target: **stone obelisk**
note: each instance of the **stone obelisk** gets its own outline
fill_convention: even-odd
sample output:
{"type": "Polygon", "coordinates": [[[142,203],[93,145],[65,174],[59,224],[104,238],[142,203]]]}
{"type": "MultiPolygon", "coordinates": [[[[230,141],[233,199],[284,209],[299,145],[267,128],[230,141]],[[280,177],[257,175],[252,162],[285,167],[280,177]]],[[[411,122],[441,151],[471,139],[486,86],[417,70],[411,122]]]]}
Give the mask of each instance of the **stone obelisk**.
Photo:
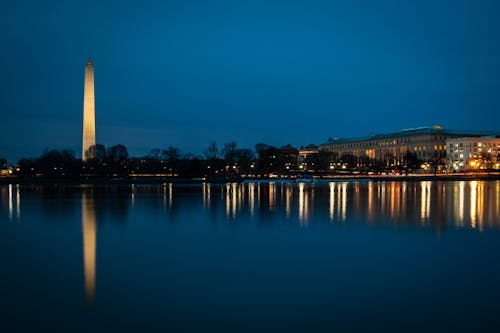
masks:
{"type": "Polygon", "coordinates": [[[83,129],[82,152],[82,161],[87,159],[86,153],[89,148],[90,147],[96,144],[95,131],[95,106],[94,83],[94,66],[89,56],[86,66],[85,71],[84,94],[83,119],[83,129]]]}

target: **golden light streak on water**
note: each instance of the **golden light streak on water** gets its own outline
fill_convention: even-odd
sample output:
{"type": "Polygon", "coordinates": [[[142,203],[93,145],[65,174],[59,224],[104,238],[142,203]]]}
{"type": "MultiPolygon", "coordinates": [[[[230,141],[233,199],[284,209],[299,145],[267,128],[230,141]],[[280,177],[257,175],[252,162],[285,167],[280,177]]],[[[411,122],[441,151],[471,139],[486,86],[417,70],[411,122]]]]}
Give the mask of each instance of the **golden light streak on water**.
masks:
{"type": "Polygon", "coordinates": [[[269,185],[269,207],[270,211],[273,211],[275,207],[276,203],[276,185],[274,182],[270,182],[269,185]]]}
{"type": "Polygon", "coordinates": [[[347,182],[345,182],[341,184],[342,193],[342,197],[341,201],[342,203],[341,218],[344,223],[346,221],[347,209],[347,182]]]}
{"type": "Polygon", "coordinates": [[[165,183],[163,183],[163,206],[166,211],[167,205],[167,184],[165,183]]]}
{"type": "Polygon", "coordinates": [[[301,182],[300,184],[299,182],[299,223],[302,225],[307,225],[308,223],[308,213],[309,215],[308,206],[308,195],[306,191],[305,190],[305,184],[301,182]]]}
{"type": "Polygon", "coordinates": [[[249,182],[248,187],[249,209],[252,216],[253,216],[255,208],[255,183],[250,183],[249,182]]]}
{"type": "Polygon", "coordinates": [[[420,216],[422,223],[430,218],[430,213],[431,191],[431,182],[427,181],[421,181],[420,184],[421,197],[420,202],[421,206],[420,211],[420,216]]]}
{"type": "Polygon", "coordinates": [[[230,216],[231,210],[230,193],[230,184],[226,184],[226,195],[225,199],[226,209],[226,218],[229,219],[231,215],[230,216]]]}
{"type": "Polygon", "coordinates": [[[131,184],[131,201],[132,209],[135,205],[135,185],[133,184],[131,184]]]}
{"type": "Polygon", "coordinates": [[[462,181],[458,183],[459,189],[458,202],[455,203],[456,208],[457,206],[458,214],[457,221],[460,226],[464,226],[465,210],[465,183],[466,182],[462,181]]]}
{"type": "Polygon", "coordinates": [[[169,183],[169,208],[171,211],[173,204],[173,184],[171,183],[169,183]]]}
{"type": "Polygon", "coordinates": [[[477,220],[477,181],[472,181],[470,184],[470,212],[471,226],[473,229],[476,228],[477,220]]]}
{"type": "Polygon", "coordinates": [[[396,205],[395,198],[395,182],[391,182],[390,185],[389,194],[390,192],[390,215],[391,219],[394,219],[395,217],[395,210],[396,212],[395,203],[396,205]]]}
{"type": "Polygon", "coordinates": [[[477,219],[478,226],[478,230],[483,231],[484,204],[484,182],[478,182],[478,186],[477,197],[478,201],[477,210],[478,221],[477,219]]]}
{"type": "Polygon", "coordinates": [[[9,215],[9,220],[11,220],[13,216],[13,199],[12,188],[12,184],[9,184],[8,189],[8,197],[9,215]]]}
{"type": "Polygon", "coordinates": [[[96,275],[96,219],[94,199],[92,196],[84,192],[82,195],[82,224],[83,244],[84,266],[84,271],[85,287],[87,302],[91,304],[94,302],[96,275]]]}
{"type": "Polygon", "coordinates": [[[207,208],[210,208],[211,206],[211,185],[209,182],[207,185],[207,189],[206,198],[207,208]]]}
{"type": "Polygon", "coordinates": [[[329,213],[330,221],[332,222],[334,221],[335,205],[335,184],[334,182],[330,182],[329,185],[329,213]]]}
{"type": "Polygon", "coordinates": [[[238,190],[237,183],[233,183],[231,186],[231,190],[232,206],[232,211],[231,209],[232,214],[232,218],[234,218],[236,217],[237,209],[237,192],[238,190]]]}
{"type": "Polygon", "coordinates": [[[286,186],[285,195],[286,196],[285,203],[285,207],[286,215],[287,219],[289,219],[291,215],[292,196],[292,188],[288,185],[286,186]]]}
{"type": "Polygon", "coordinates": [[[21,212],[20,207],[21,196],[20,195],[20,188],[18,183],[16,186],[16,216],[18,220],[20,217],[21,212]]]}

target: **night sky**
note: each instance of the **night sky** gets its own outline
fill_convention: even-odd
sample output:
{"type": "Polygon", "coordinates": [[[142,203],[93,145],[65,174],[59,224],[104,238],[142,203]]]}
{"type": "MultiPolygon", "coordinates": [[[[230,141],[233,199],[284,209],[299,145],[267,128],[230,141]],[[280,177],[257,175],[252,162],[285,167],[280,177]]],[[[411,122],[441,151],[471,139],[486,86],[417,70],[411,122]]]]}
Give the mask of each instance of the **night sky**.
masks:
{"type": "Polygon", "coordinates": [[[133,156],[145,155],[153,148],[179,147],[184,152],[201,154],[213,139],[220,145],[235,140],[240,147],[253,148],[258,141],[280,146],[289,143],[296,146],[321,143],[334,136],[349,137],[436,124],[455,129],[499,130],[500,112],[500,1],[419,0],[411,1],[271,1],[62,1],[3,1],[0,12],[0,74],[0,156],[15,162],[19,157],[37,156],[46,148],[71,148],[80,157],[82,121],[84,70],[88,55],[92,57],[95,67],[97,141],[107,146],[120,143],[126,145],[133,156]]]}

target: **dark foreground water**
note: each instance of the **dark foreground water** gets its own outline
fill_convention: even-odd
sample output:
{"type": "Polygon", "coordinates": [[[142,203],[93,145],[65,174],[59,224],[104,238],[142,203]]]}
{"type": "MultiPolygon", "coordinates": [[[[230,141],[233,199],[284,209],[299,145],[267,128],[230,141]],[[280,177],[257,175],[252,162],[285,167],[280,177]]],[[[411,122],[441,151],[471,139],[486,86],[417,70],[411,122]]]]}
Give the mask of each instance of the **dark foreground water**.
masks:
{"type": "Polygon", "coordinates": [[[415,332],[500,332],[500,182],[384,182],[264,183],[183,186],[179,185],[97,187],[89,186],[27,186],[7,185],[0,188],[0,332],[370,332],[374,331],[415,332]]]}

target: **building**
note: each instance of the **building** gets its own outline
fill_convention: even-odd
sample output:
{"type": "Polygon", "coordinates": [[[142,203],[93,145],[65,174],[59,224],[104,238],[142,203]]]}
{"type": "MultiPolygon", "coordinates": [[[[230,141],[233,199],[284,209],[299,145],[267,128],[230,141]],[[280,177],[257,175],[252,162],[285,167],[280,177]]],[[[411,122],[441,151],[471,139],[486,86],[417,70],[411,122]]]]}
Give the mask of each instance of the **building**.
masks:
{"type": "Polygon", "coordinates": [[[84,94],[83,121],[83,128],[82,151],[82,160],[86,160],[88,156],[86,154],[90,147],[96,145],[95,126],[95,106],[94,83],[94,67],[92,62],[89,57],[85,69],[84,94]]]}
{"type": "Polygon", "coordinates": [[[294,147],[289,144],[278,148],[272,146],[264,145],[258,149],[259,161],[258,169],[261,173],[266,174],[275,174],[279,175],[284,174],[291,172],[296,171],[297,166],[297,162],[299,151],[294,147]]]}
{"type": "Polygon", "coordinates": [[[447,169],[452,172],[456,172],[474,170],[500,169],[500,137],[461,137],[446,140],[447,152],[447,169]]]}
{"type": "Polygon", "coordinates": [[[386,134],[373,134],[368,136],[355,138],[339,138],[331,139],[326,143],[320,145],[318,150],[328,152],[337,158],[347,155],[378,161],[387,167],[393,167],[404,165],[405,161],[405,157],[408,152],[414,153],[417,158],[425,162],[434,162],[438,161],[441,165],[446,165],[446,141],[453,138],[491,136],[497,135],[497,133],[486,131],[474,131],[452,130],[446,129],[438,124],[431,127],[423,127],[410,129],[406,129],[386,134]]]}
{"type": "Polygon", "coordinates": [[[318,145],[310,144],[305,147],[301,147],[298,153],[298,166],[300,171],[304,171],[313,172],[316,170],[319,152],[318,145]]]}

